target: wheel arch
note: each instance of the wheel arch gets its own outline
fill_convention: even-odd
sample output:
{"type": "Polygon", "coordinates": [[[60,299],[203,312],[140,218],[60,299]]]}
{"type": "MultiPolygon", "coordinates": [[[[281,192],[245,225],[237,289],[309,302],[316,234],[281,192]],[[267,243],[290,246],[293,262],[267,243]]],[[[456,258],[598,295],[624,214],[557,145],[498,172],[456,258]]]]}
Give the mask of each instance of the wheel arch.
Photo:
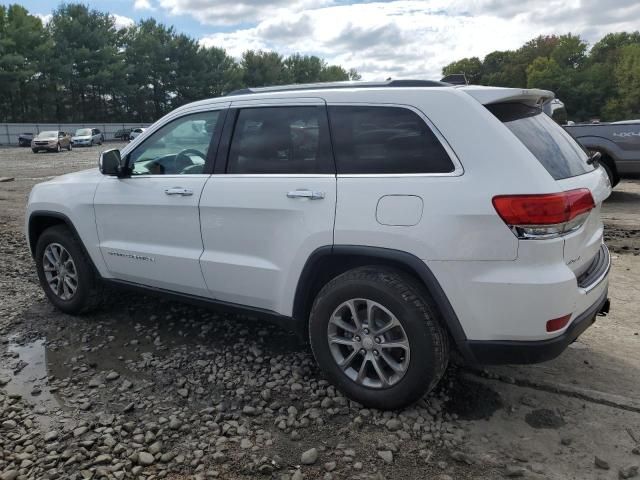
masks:
{"type": "Polygon", "coordinates": [[[312,304],[322,287],[331,279],[351,269],[367,265],[377,265],[386,266],[398,269],[412,276],[425,287],[439,310],[444,321],[444,326],[461,355],[468,360],[473,360],[473,356],[468,349],[466,336],[455,312],[441,286],[424,261],[409,253],[397,250],[379,247],[350,245],[335,245],[318,248],[310,255],[301,273],[295,293],[293,309],[293,316],[300,325],[300,329],[306,333],[308,326],[308,319],[312,304]]]}
{"type": "Polygon", "coordinates": [[[47,229],[53,226],[59,225],[63,225],[69,228],[80,244],[94,271],[98,274],[99,272],[87,250],[74,224],[65,214],[58,212],[42,210],[36,210],[29,215],[28,225],[27,229],[28,241],[29,246],[32,257],[35,257],[37,241],[41,234],[47,229]]]}

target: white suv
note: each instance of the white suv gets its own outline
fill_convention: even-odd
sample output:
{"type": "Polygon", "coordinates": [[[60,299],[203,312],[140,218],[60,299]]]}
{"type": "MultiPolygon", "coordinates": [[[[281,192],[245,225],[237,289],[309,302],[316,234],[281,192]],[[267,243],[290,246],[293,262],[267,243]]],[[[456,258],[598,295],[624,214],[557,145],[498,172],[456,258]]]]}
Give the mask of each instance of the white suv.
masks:
{"type": "Polygon", "coordinates": [[[28,238],[43,288],[53,304],[67,313],[82,313],[100,303],[103,284],[119,285],[260,314],[308,336],[314,355],[327,377],[348,396],[370,407],[393,408],[411,403],[434,387],[444,372],[452,349],[471,363],[531,363],[556,357],[593,322],[597,313],[606,311],[610,258],[604,243],[600,207],[611,191],[606,175],[567,134],[540,110],[541,103],[554,95],[548,91],[450,85],[424,81],[392,81],[381,83],[327,84],[253,89],[186,105],[165,116],[123,149],[103,152],[99,168],[65,175],[36,186],[31,193],[26,218],[28,238]]]}

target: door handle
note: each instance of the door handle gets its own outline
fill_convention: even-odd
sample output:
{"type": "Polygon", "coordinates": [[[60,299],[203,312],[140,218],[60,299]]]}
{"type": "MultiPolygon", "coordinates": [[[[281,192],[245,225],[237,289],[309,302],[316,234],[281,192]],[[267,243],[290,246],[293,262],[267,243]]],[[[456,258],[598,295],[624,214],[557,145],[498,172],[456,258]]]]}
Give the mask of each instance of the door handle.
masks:
{"type": "Polygon", "coordinates": [[[176,195],[185,196],[189,196],[193,195],[193,190],[187,188],[181,187],[174,187],[170,188],[166,188],[164,191],[165,194],[171,196],[176,195]]]}
{"type": "Polygon", "coordinates": [[[297,190],[291,191],[287,193],[287,198],[307,198],[311,200],[317,200],[325,198],[325,192],[316,191],[312,191],[307,189],[299,189],[297,190]]]}

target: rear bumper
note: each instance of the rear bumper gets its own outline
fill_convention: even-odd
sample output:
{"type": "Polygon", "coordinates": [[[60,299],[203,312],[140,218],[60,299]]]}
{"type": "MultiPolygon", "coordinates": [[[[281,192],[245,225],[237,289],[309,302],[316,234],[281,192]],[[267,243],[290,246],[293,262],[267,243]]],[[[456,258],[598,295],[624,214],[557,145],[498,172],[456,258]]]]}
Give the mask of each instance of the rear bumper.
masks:
{"type": "Polygon", "coordinates": [[[608,289],[605,289],[595,302],[585,311],[573,320],[569,327],[560,335],[550,339],[535,341],[498,341],[482,340],[478,341],[466,340],[467,351],[471,353],[476,363],[483,364],[526,364],[544,362],[557,357],[590,326],[594,323],[596,316],[601,312],[606,314],[609,310],[608,289]]]}

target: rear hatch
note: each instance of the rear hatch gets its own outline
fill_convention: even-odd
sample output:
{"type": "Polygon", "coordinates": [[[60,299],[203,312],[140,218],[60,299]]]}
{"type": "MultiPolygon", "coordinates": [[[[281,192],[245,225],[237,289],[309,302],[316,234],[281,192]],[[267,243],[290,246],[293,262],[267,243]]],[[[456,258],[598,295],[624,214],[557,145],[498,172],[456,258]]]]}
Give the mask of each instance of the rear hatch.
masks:
{"type": "Polygon", "coordinates": [[[603,236],[603,226],[600,214],[602,204],[612,191],[606,173],[596,165],[588,163],[589,158],[585,150],[562,128],[543,112],[540,106],[554,96],[551,92],[539,90],[491,89],[468,92],[482,103],[524,144],[557,183],[559,192],[589,190],[595,206],[589,212],[580,227],[563,236],[564,242],[564,260],[578,278],[583,275],[598,258],[603,236]]]}

